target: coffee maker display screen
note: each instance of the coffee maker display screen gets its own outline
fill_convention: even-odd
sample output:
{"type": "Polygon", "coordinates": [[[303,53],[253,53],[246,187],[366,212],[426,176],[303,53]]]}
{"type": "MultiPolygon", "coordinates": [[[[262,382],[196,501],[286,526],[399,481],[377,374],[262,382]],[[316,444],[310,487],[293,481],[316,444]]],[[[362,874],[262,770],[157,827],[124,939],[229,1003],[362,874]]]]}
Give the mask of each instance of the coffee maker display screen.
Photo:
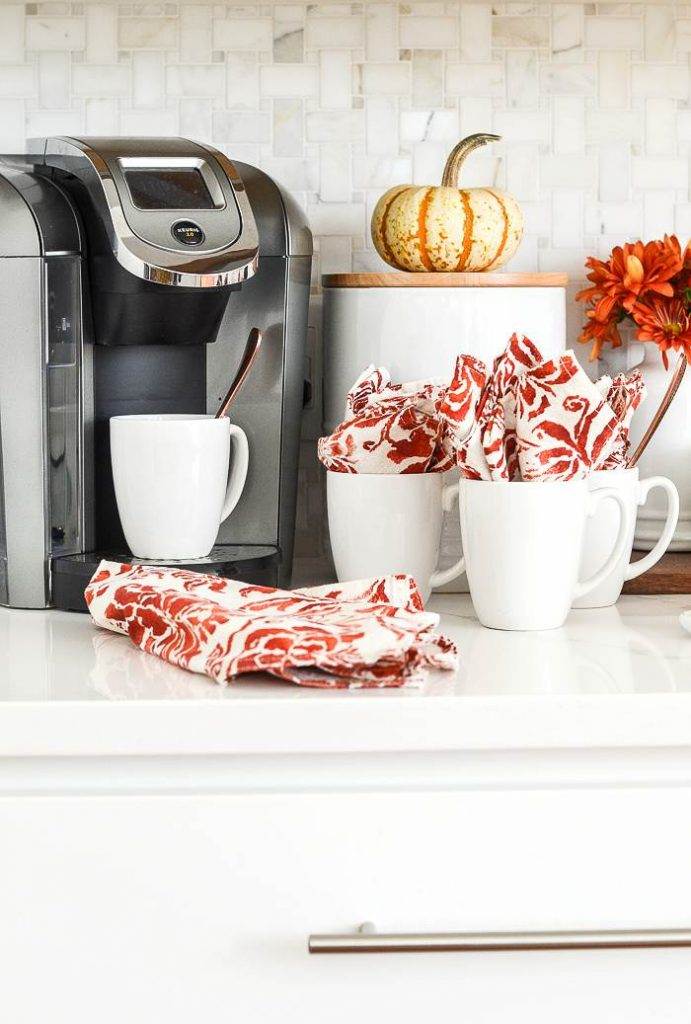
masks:
{"type": "Polygon", "coordinates": [[[132,168],[125,170],[124,174],[134,205],[143,210],[172,210],[213,209],[215,205],[200,170],[195,167],[176,167],[174,168],[132,168]]]}

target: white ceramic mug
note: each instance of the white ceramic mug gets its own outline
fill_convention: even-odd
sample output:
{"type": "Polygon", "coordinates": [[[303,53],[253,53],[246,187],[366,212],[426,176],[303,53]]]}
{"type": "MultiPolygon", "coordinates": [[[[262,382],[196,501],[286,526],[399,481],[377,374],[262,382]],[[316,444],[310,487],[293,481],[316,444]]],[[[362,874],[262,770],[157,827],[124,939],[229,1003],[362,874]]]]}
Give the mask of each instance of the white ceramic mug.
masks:
{"type": "Polygon", "coordinates": [[[149,559],[184,560],[207,557],[214,544],[220,524],[230,515],[242,495],[249,464],[249,445],[244,431],[226,418],[217,419],[206,415],[152,414],[111,417],[110,423],[111,458],[117,505],[126,541],[134,556],[149,559]],[[231,443],[234,451],[229,474],[231,443]]]}
{"type": "MultiPolygon", "coordinates": [[[[640,480],[638,468],[593,472],[589,478],[591,491],[606,486],[617,489],[629,508],[630,528],[625,548],[619,561],[614,565],[610,574],[600,585],[574,601],[574,608],[598,608],[614,604],[620,596],[624,582],[638,577],[657,563],[669,546],[676,528],[679,514],[679,497],[676,486],[667,478],[658,476],[640,480]],[[661,534],[651,551],[641,559],[630,562],[638,507],[646,503],[650,490],[661,488],[667,496],[667,514],[661,534]]],[[[580,570],[581,577],[587,577],[601,564],[612,547],[617,529],[617,517],[611,505],[603,504],[587,523],[580,570]]]]}
{"type": "Polygon", "coordinates": [[[449,569],[437,572],[442,524],[442,511],[450,508],[458,492],[458,484],[444,486],[442,473],[404,474],[350,474],[327,471],[327,499],[330,540],[338,581],[345,581],[401,573],[413,575],[425,601],[433,588],[449,581],[459,574],[458,563],[449,569]]]}
{"type": "Polygon", "coordinates": [[[510,630],[539,630],[557,628],[563,624],[575,598],[586,594],[603,582],[623,554],[630,528],[630,512],[626,501],[615,488],[602,488],[591,491],[587,479],[564,482],[513,482],[461,480],[459,494],[461,533],[464,556],[454,569],[466,572],[474,608],[481,623],[492,628],[510,630]],[[577,580],[587,518],[595,514],[603,500],[615,501],[620,511],[619,529],[604,565],[583,583],[577,580]]]}

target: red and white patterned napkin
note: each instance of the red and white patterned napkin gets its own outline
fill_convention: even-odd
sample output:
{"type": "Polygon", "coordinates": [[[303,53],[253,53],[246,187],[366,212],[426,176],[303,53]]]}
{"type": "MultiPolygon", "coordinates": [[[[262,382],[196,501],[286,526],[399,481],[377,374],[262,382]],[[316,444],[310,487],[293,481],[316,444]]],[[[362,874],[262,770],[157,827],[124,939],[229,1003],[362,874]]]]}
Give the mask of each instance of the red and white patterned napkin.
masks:
{"type": "Polygon", "coordinates": [[[383,474],[443,472],[454,466],[458,449],[473,429],[477,402],[485,382],[485,367],[478,359],[464,355],[458,357],[453,377],[449,384],[433,380],[393,383],[386,369],[369,366],[351,388],[346,401],[346,418],[331,435],[318,441],[318,457],[328,470],[346,473],[383,474]]]}
{"type": "Polygon", "coordinates": [[[444,472],[457,464],[464,478],[495,480],[567,480],[587,475],[590,471],[624,467],[628,451],[630,419],[646,393],[640,372],[592,382],[570,350],[558,358],[545,360],[534,342],[514,333],[489,374],[483,362],[465,354],[457,358],[453,377],[449,385],[435,380],[393,383],[386,369],[369,366],[352,386],[346,401],[346,418],[331,435],[318,440],[318,457],[329,471],[377,474],[444,472]]]}
{"type": "Polygon", "coordinates": [[[628,375],[622,373],[612,378],[604,376],[596,382],[599,392],[614,412],[619,422],[620,427],[618,440],[612,453],[600,468],[606,470],[625,467],[630,444],[629,434],[632,418],[635,411],[646,396],[646,388],[641,371],[637,370],[628,375]]]}
{"type": "Polygon", "coordinates": [[[458,451],[458,465],[463,478],[492,480],[568,480],[588,475],[591,471],[624,467],[629,445],[629,428],[632,415],[644,396],[645,390],[640,372],[592,382],[581,368],[573,352],[567,351],[560,358],[544,360],[536,346],[529,339],[513,334],[505,351],[495,361],[491,375],[487,375],[476,409],[475,425],[458,451]]]}
{"type": "Polygon", "coordinates": [[[85,598],[95,624],[127,636],[138,648],[190,671],[207,675],[223,685],[243,673],[264,672],[303,686],[338,689],[349,687],[394,687],[423,684],[430,669],[453,670],[457,665],[457,653],[452,641],[434,631],[440,616],[423,610],[423,602],[413,578],[404,575],[293,591],[283,591],[171,568],[102,562],[86,589],[85,598]]]}

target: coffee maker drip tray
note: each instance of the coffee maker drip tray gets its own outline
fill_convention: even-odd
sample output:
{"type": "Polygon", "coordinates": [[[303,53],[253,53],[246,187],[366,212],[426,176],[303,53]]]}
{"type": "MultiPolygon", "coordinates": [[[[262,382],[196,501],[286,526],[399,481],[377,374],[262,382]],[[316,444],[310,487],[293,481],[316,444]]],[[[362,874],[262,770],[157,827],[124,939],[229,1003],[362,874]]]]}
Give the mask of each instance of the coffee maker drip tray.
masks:
{"type": "Polygon", "coordinates": [[[133,564],[167,565],[201,573],[235,579],[254,584],[268,586],[277,586],[280,555],[278,547],[267,545],[216,545],[205,559],[173,561],[150,560],[135,558],[127,551],[103,551],[61,556],[51,560],[52,586],[52,602],[54,607],[67,611],[86,611],[87,607],[84,598],[84,590],[102,560],[133,564]]]}

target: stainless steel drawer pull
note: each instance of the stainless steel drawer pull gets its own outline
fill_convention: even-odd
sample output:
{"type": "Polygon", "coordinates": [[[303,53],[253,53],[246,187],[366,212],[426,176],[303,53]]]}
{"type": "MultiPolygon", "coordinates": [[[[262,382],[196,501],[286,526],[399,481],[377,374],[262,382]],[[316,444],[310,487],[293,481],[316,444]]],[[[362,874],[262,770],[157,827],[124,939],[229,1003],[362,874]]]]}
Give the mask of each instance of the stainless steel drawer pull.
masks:
{"type": "Polygon", "coordinates": [[[349,934],[314,934],[309,936],[308,949],[310,954],[328,954],[513,951],[588,950],[594,949],[691,947],[691,929],[533,932],[421,933],[378,934],[372,924],[366,922],[357,932],[349,934]]]}

